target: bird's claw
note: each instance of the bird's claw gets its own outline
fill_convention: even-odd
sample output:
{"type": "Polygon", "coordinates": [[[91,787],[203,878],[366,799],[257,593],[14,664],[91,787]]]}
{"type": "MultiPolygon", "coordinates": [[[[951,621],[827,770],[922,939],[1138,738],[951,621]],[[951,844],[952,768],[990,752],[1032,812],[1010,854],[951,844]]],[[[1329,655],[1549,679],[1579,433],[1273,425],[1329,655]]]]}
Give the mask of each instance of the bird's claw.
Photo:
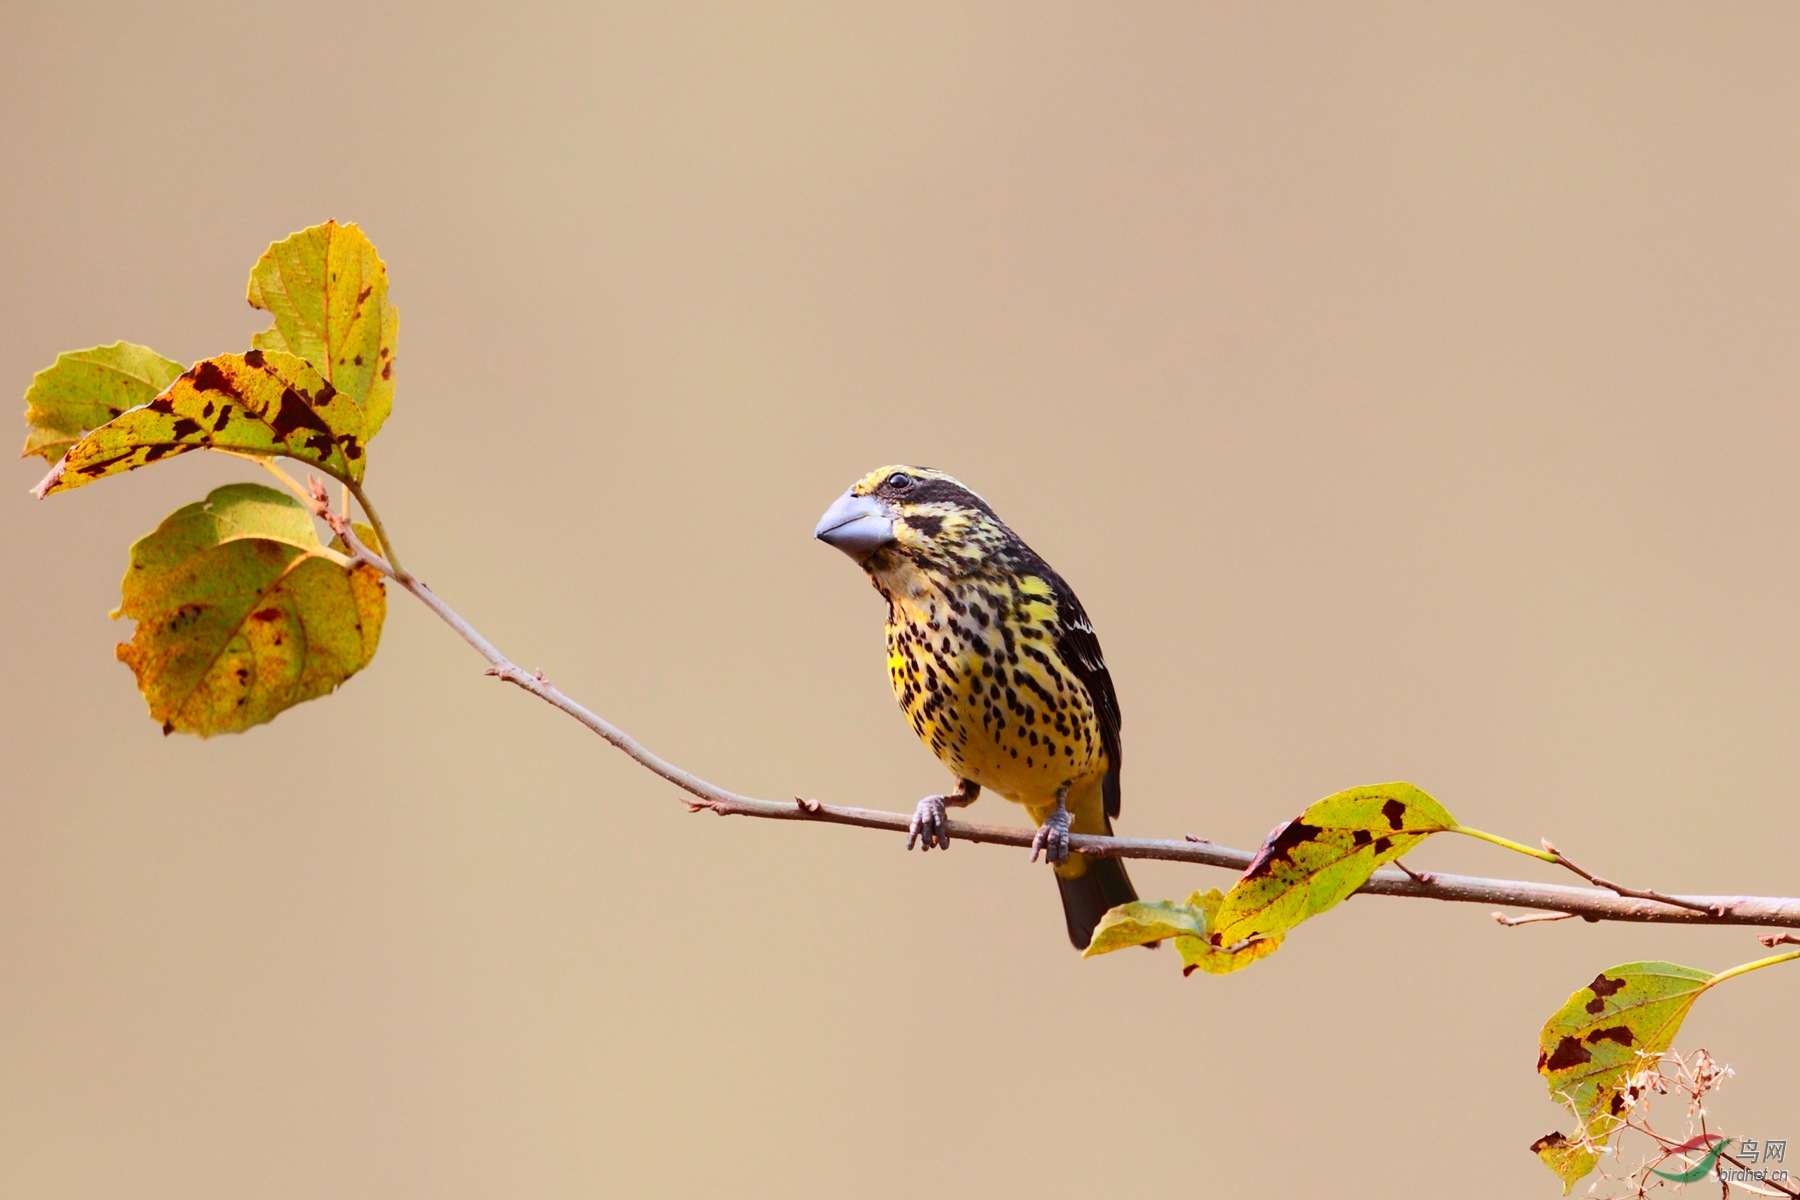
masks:
{"type": "Polygon", "coordinates": [[[1059,807],[1037,831],[1033,839],[1031,861],[1035,862],[1041,852],[1051,865],[1066,863],[1070,855],[1070,835],[1071,817],[1067,809],[1059,807]]]}
{"type": "Polygon", "coordinates": [[[948,819],[945,797],[938,795],[929,795],[919,801],[910,825],[907,846],[909,851],[919,842],[923,851],[928,851],[935,847],[947,850],[951,843],[947,827],[948,819]]]}

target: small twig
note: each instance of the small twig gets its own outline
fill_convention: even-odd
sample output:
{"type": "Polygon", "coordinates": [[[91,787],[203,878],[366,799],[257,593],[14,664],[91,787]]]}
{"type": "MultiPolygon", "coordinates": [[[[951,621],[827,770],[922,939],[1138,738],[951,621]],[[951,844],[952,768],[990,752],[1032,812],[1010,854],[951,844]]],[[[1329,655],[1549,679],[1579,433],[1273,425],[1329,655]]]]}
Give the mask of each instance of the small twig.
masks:
{"type": "Polygon", "coordinates": [[[1573,918],[1576,914],[1568,912],[1544,912],[1515,917],[1497,911],[1492,914],[1495,921],[1503,926],[1512,927],[1535,923],[1560,921],[1573,918]]]}
{"type": "Polygon", "coordinates": [[[1435,882],[1435,877],[1429,873],[1415,872],[1402,861],[1397,858],[1392,864],[1416,882],[1428,885],[1435,882]]]}
{"type": "Polygon", "coordinates": [[[1546,838],[1542,842],[1544,850],[1554,857],[1556,863],[1594,884],[1626,897],[1649,900],[1678,907],[1694,909],[1718,916],[1728,915],[1717,903],[1701,903],[1670,896],[1656,891],[1632,889],[1598,876],[1573,862],[1546,838]]]}
{"type": "Polygon", "coordinates": [[[1762,945],[1769,948],[1784,944],[1791,944],[1800,945],[1800,938],[1790,934],[1763,934],[1758,937],[1762,945]]]}

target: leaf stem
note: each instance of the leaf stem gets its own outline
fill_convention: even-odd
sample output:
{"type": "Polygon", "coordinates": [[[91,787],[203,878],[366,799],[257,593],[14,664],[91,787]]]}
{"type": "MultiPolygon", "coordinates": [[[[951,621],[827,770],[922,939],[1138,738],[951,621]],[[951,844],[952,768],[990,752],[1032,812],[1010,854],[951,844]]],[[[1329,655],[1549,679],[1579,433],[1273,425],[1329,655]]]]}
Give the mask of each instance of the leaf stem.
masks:
{"type": "Polygon", "coordinates": [[[1459,824],[1452,826],[1446,831],[1472,837],[1554,865],[1563,865],[1563,860],[1552,851],[1534,849],[1503,837],[1459,824]]]}
{"type": "MultiPolygon", "coordinates": [[[[382,555],[397,581],[404,583],[412,578],[399,564],[386,529],[377,512],[359,484],[323,467],[318,468],[343,485],[349,495],[354,496],[376,533],[382,555]]],[[[308,490],[277,464],[277,456],[251,453],[214,447],[215,451],[257,463],[274,475],[291,491],[310,507],[315,499],[308,490]]]]}
{"type": "Polygon", "coordinates": [[[303,501],[310,504],[312,498],[303,486],[277,464],[274,456],[213,447],[214,452],[256,463],[271,473],[285,486],[303,501]]]}
{"type": "Polygon", "coordinates": [[[358,483],[347,479],[340,480],[354,497],[367,517],[379,540],[381,552],[397,581],[403,584],[412,583],[412,577],[401,565],[394,551],[389,534],[367,495],[358,483]]]}
{"type": "Polygon", "coordinates": [[[1746,963],[1715,975],[1705,984],[1705,988],[1710,988],[1728,979],[1746,974],[1762,968],[1793,960],[1800,959],[1800,950],[1794,950],[1746,963]]]}

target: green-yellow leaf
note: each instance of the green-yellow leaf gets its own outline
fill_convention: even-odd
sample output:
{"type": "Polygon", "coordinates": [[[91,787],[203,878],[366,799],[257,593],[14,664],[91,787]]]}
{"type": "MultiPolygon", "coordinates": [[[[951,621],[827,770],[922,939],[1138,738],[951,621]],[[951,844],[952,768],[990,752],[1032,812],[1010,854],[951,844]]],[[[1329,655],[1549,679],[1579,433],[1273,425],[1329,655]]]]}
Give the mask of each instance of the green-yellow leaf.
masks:
{"type": "Polygon", "coordinates": [[[1531,1147],[1564,1181],[1565,1193],[1596,1164],[1591,1147],[1601,1147],[1620,1126],[1638,1097],[1631,1091],[1631,1077],[1655,1065],[1671,1045],[1694,1002],[1717,978],[1708,973],[1664,961],[1627,963],[1601,973],[1552,1016],[1541,1033],[1538,1069],[1546,1078],[1552,1098],[1570,1108],[1584,1126],[1574,1136],[1552,1133],[1531,1147]]]}
{"type": "Polygon", "coordinates": [[[377,647],[385,614],[385,592],[379,573],[319,544],[310,512],[286,494],[255,484],[234,484],[214,490],[205,501],[180,508],[134,545],[118,612],[139,622],[131,641],[118,646],[118,657],[132,668],[153,716],[165,729],[205,735],[239,731],[268,721],[290,706],[328,693],[369,662],[377,647]]]}
{"type": "Polygon", "coordinates": [[[1240,969],[1276,951],[1282,939],[1279,935],[1254,941],[1240,948],[1222,949],[1208,942],[1208,927],[1225,897],[1215,888],[1206,893],[1195,892],[1184,905],[1169,901],[1128,903],[1109,910],[1096,929],[1084,956],[1090,956],[1132,946],[1172,939],[1184,963],[1184,975],[1199,970],[1212,974],[1226,974],[1240,969]]]}
{"type": "Polygon", "coordinates": [[[364,441],[376,435],[391,410],[398,321],[397,310],[388,302],[386,270],[373,245],[357,226],[328,221],[273,243],[252,270],[248,287],[249,304],[272,313],[275,325],[252,339],[255,349],[296,354],[310,363],[337,391],[353,400],[363,412],[364,441]]]}
{"type": "Polygon", "coordinates": [[[181,373],[180,365],[142,346],[118,341],[112,345],[62,353],[52,366],[38,372],[26,394],[28,438],[21,456],[40,455],[52,465],[85,434],[119,416],[122,412],[149,402],[181,373]]]}
{"type": "Polygon", "coordinates": [[[361,481],[366,436],[360,409],[301,359],[292,355],[254,350],[241,355],[223,355],[197,363],[146,404],[129,410],[79,440],[36,488],[39,498],[191,450],[217,449],[288,457],[317,466],[335,476],[361,481]]]}
{"type": "Polygon", "coordinates": [[[1575,1183],[1592,1171],[1598,1162],[1599,1156],[1594,1149],[1578,1141],[1571,1141],[1560,1132],[1554,1132],[1536,1140],[1530,1148],[1563,1182],[1565,1195],[1569,1194],[1575,1183]]]}
{"type": "MultiPolygon", "coordinates": [[[[1208,974],[1220,975],[1232,973],[1274,953],[1283,942],[1283,935],[1279,934],[1253,940],[1243,944],[1229,944],[1224,949],[1213,944],[1208,933],[1204,932],[1200,937],[1180,936],[1175,939],[1175,946],[1184,963],[1184,975],[1192,974],[1196,969],[1208,974]]],[[[1196,891],[1189,899],[1189,905],[1198,910],[1208,931],[1216,927],[1225,896],[1216,887],[1203,894],[1196,891]]]]}
{"type": "Polygon", "coordinates": [[[1204,911],[1197,902],[1203,898],[1196,892],[1185,905],[1171,901],[1144,902],[1140,901],[1116,906],[1103,915],[1084,953],[1085,958],[1128,947],[1148,944],[1180,936],[1202,939],[1206,936],[1206,919],[1204,911]]]}
{"type": "Polygon", "coordinates": [[[1429,835],[1456,827],[1455,819],[1428,795],[1407,782],[1355,788],[1317,801],[1299,817],[1277,828],[1235,886],[1227,893],[1212,926],[1209,940],[1216,947],[1230,948],[1244,942],[1282,934],[1308,918],[1331,908],[1363,885],[1379,866],[1400,857],[1429,835]]]}

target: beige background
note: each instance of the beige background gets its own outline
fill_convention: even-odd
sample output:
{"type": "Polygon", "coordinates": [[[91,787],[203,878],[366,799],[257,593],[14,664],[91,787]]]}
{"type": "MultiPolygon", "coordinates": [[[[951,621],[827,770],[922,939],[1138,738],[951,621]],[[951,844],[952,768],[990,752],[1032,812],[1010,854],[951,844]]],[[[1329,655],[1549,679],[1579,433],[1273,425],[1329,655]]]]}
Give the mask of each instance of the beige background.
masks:
{"type": "MultiPolygon", "coordinates": [[[[1800,429],[1800,12],[1788,5],[1295,7],[1162,5],[812,7],[36,6],[0,9],[0,378],[16,397],[58,351],[127,337],[184,360],[242,347],[261,322],[241,299],[248,268],[269,240],[330,216],[363,223],[387,259],[402,320],[398,402],[368,477],[407,561],[495,640],[673,758],[733,788],[906,809],[943,777],[896,713],[882,666],[880,603],[848,561],[808,538],[818,512],[857,475],[895,459],[949,468],[980,491],[1075,584],[1100,628],[1126,712],[1125,831],[1249,844],[1316,797],[1356,783],[1411,778],[1472,824],[1560,844],[1619,875],[1678,890],[1796,891],[1800,429]]],[[[377,662],[336,696],[215,743],[160,736],[110,648],[127,543],[243,467],[195,456],[36,505],[36,461],[5,468],[0,713],[0,1192],[10,1197],[1555,1195],[1526,1144],[1559,1122],[1532,1067],[1541,1021],[1600,967],[1648,956],[1719,969],[1758,954],[1749,933],[1563,925],[1503,931],[1480,909],[1363,898],[1305,928],[1273,959],[1231,979],[1181,978],[1169,953],[1082,961],[1065,945],[1051,881],[1012,849],[908,857],[888,834],[686,816],[674,793],[550,710],[493,683],[448,631],[400,596],[377,662]]],[[[1705,1000],[1684,1033],[1740,1070],[1714,1111],[1730,1130],[1800,1142],[1798,971],[1752,976],[1705,1000]]],[[[1425,847],[1419,865],[1553,879],[1548,870],[1473,843],[1425,847]]],[[[1138,865],[1146,893],[1183,896],[1222,872],[1138,865]]]]}

